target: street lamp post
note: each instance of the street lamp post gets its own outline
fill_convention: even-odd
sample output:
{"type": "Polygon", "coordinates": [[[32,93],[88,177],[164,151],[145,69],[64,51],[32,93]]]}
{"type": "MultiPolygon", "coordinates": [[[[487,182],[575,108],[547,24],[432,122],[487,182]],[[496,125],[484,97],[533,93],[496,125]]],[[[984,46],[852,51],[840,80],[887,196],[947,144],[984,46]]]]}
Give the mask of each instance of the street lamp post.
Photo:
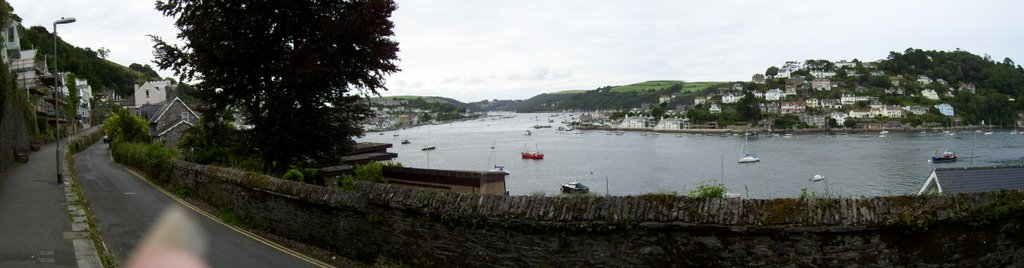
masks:
{"type": "Polygon", "coordinates": [[[59,94],[60,88],[60,80],[57,62],[58,57],[57,54],[57,24],[65,24],[72,23],[76,21],[75,17],[65,18],[63,17],[53,23],[54,61],[54,69],[55,87],[54,94],[55,118],[56,154],[56,162],[57,180],[58,184],[63,184],[60,139],[61,139],[60,135],[59,124],[60,124],[59,103],[60,98],[59,94]]]}

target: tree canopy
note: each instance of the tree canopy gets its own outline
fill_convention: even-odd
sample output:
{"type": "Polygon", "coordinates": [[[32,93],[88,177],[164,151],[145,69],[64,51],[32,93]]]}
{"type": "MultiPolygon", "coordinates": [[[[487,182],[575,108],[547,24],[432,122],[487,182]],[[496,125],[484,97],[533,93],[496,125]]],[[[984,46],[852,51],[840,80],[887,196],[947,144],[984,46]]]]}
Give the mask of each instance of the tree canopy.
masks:
{"type": "Polygon", "coordinates": [[[205,114],[214,114],[226,110],[237,110],[253,128],[245,131],[246,140],[258,151],[265,172],[281,175],[293,163],[327,164],[337,160],[337,155],[350,149],[354,143],[352,137],[363,134],[359,123],[372,114],[365,103],[360,101],[360,95],[377,95],[384,90],[385,77],[398,71],[397,62],[398,43],[392,39],[393,25],[389,18],[397,6],[392,0],[374,0],[356,1],[336,0],[270,1],[246,2],[222,1],[158,1],[155,8],[166,16],[174,17],[183,45],[172,45],[153,35],[157,66],[164,69],[172,69],[181,80],[197,80],[196,97],[209,106],[205,114]]]}

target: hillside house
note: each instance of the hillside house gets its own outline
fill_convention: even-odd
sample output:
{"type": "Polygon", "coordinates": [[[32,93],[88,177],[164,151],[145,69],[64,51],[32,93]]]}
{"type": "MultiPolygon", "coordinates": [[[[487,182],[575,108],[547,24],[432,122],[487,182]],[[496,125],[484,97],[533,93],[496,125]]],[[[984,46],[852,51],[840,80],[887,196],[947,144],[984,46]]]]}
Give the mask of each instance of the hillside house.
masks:
{"type": "Polygon", "coordinates": [[[934,107],[939,110],[940,114],[941,114],[948,117],[953,117],[954,115],[954,109],[950,104],[946,103],[942,103],[942,104],[935,105],[934,107]]]}
{"type": "Polygon", "coordinates": [[[751,94],[756,98],[763,99],[764,99],[764,92],[762,92],[759,90],[753,90],[751,94]]]}
{"type": "Polygon", "coordinates": [[[825,127],[826,123],[825,118],[824,116],[816,115],[801,114],[799,117],[800,121],[810,126],[815,127],[825,127]]]}
{"type": "Polygon", "coordinates": [[[873,116],[873,114],[871,110],[865,109],[854,109],[856,110],[851,110],[848,115],[848,118],[868,118],[873,116]]]}
{"type": "Polygon", "coordinates": [[[925,89],[921,91],[922,98],[923,97],[930,100],[938,100],[939,98],[938,94],[934,90],[930,89],[925,89]]]}
{"type": "Polygon", "coordinates": [[[901,107],[897,106],[888,105],[884,105],[879,109],[874,110],[876,115],[888,118],[901,118],[905,116],[905,111],[901,107]]]}
{"type": "Polygon", "coordinates": [[[928,112],[928,108],[927,107],[919,106],[904,106],[903,109],[911,114],[918,115],[923,115],[927,113],[928,112]]]}
{"type": "Polygon", "coordinates": [[[671,101],[672,100],[672,96],[668,95],[663,95],[659,97],[659,104],[663,103],[667,103],[671,101]]]}
{"type": "Polygon", "coordinates": [[[842,105],[839,99],[822,99],[821,101],[820,99],[820,104],[821,108],[826,109],[841,109],[842,105]]]}
{"type": "Polygon", "coordinates": [[[806,106],[804,101],[795,101],[791,102],[784,102],[781,104],[780,111],[781,114],[787,114],[802,113],[806,111],[806,106]]]}
{"type": "Polygon", "coordinates": [[[923,75],[919,75],[916,81],[919,83],[926,84],[924,85],[930,84],[934,81],[933,80],[927,76],[923,75]]]}
{"type": "Polygon", "coordinates": [[[735,91],[742,91],[743,89],[743,85],[740,83],[734,83],[732,86],[732,90],[735,91]]]}
{"type": "Polygon", "coordinates": [[[961,82],[959,87],[958,90],[958,91],[963,92],[969,92],[973,94],[976,93],[976,86],[972,83],[965,83],[961,82]]]}
{"type": "Polygon", "coordinates": [[[714,104],[711,104],[710,108],[708,109],[710,113],[716,114],[721,112],[722,111],[720,107],[716,104],[712,103],[714,104]]]}
{"type": "Polygon", "coordinates": [[[835,72],[829,71],[813,71],[812,70],[811,75],[817,78],[830,78],[835,76],[836,74],[835,72]]]}
{"type": "Polygon", "coordinates": [[[722,103],[728,104],[737,102],[745,97],[745,95],[741,94],[737,94],[729,93],[731,94],[724,95],[722,98],[722,103]]]}
{"type": "Polygon", "coordinates": [[[777,101],[781,99],[784,95],[785,93],[781,90],[778,88],[772,88],[765,93],[765,100],[770,101],[777,101]]]}
{"type": "Polygon", "coordinates": [[[766,103],[761,103],[761,108],[763,112],[768,113],[775,114],[779,114],[780,112],[781,106],[776,102],[770,102],[766,103]]]}
{"type": "Polygon", "coordinates": [[[805,104],[807,108],[817,108],[820,106],[820,102],[818,99],[814,98],[809,98],[805,100],[805,104]]]}
{"type": "Polygon", "coordinates": [[[706,96],[698,95],[694,97],[693,104],[694,106],[703,104],[704,103],[707,101],[707,97],[706,96]]]}
{"type": "Polygon", "coordinates": [[[787,97],[792,96],[796,96],[798,91],[799,85],[787,85],[785,91],[784,95],[787,97]]]}
{"type": "Polygon", "coordinates": [[[847,114],[846,114],[842,112],[833,112],[828,116],[831,118],[835,120],[837,124],[842,125],[844,124],[847,117],[847,114]]]}
{"type": "Polygon", "coordinates": [[[126,106],[134,108],[140,108],[144,105],[151,104],[159,104],[175,97],[172,92],[174,88],[169,81],[150,81],[140,85],[135,85],[134,94],[126,100],[126,106]]]}
{"type": "Polygon", "coordinates": [[[832,81],[826,78],[818,78],[811,81],[811,87],[816,90],[823,91],[831,90],[832,88],[832,81]]]}

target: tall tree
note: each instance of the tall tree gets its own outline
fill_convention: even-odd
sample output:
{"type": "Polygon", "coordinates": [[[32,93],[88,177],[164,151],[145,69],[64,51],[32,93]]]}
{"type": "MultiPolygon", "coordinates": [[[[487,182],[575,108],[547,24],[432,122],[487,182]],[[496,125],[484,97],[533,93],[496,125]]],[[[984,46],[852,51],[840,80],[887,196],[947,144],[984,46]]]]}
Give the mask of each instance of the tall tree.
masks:
{"type": "Polygon", "coordinates": [[[181,32],[178,37],[184,41],[182,46],[168,44],[158,37],[152,36],[158,67],[172,69],[182,81],[198,80],[196,96],[209,107],[204,113],[211,115],[227,109],[238,110],[253,128],[245,132],[246,139],[258,152],[263,162],[263,169],[273,174],[282,174],[289,165],[297,162],[326,164],[337,159],[336,155],[352,148],[354,144],[352,137],[363,134],[358,123],[370,115],[370,111],[360,99],[360,95],[377,95],[384,90],[385,77],[400,70],[396,67],[398,43],[393,39],[393,25],[389,18],[397,6],[392,0],[311,0],[289,1],[277,0],[252,2],[176,0],[157,2],[156,8],[166,16],[176,17],[175,25],[181,32]]]}

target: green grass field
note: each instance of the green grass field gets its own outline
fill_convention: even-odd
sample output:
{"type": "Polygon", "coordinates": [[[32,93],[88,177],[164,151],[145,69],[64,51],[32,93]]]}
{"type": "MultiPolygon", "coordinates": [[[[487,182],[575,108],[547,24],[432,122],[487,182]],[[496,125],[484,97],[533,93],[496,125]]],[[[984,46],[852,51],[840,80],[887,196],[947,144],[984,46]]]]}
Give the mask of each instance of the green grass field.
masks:
{"type": "Polygon", "coordinates": [[[552,93],[550,94],[578,94],[583,93],[588,91],[586,90],[563,90],[565,91],[560,91],[552,93]]]}
{"type": "Polygon", "coordinates": [[[683,85],[682,93],[697,91],[702,90],[712,85],[720,83],[721,82],[687,82],[675,80],[658,80],[654,81],[649,81],[627,85],[612,87],[610,91],[615,93],[644,92],[654,92],[669,87],[673,85],[682,83],[683,85]]]}

